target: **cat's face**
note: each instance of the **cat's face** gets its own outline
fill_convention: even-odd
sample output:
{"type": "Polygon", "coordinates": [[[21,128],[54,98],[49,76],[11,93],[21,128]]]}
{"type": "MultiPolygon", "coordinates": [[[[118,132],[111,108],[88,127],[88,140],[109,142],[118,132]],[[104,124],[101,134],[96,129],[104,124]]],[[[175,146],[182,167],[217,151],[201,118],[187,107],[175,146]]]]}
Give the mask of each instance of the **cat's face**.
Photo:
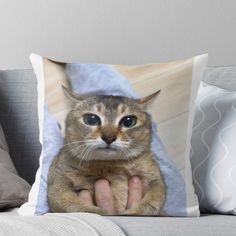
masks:
{"type": "Polygon", "coordinates": [[[150,117],[144,109],[145,103],[142,99],[137,100],[124,97],[112,96],[93,96],[75,100],[75,107],[68,115],[66,125],[66,144],[72,153],[79,158],[86,160],[130,160],[141,155],[146,150],[150,150],[151,130],[151,122],[150,117]]]}

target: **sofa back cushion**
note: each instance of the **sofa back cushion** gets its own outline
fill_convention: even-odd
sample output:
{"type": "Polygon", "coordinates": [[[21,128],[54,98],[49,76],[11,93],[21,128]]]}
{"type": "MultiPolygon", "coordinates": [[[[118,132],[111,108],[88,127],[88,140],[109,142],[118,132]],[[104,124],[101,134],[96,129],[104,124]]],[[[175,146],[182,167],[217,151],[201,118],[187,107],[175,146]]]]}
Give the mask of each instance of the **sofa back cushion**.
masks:
{"type": "MultiPolygon", "coordinates": [[[[39,134],[37,112],[37,84],[35,75],[33,70],[29,70],[12,70],[0,71],[0,122],[4,130],[9,147],[11,157],[20,176],[26,180],[31,184],[34,182],[36,170],[38,169],[39,163],[39,158],[41,150],[41,145],[38,139],[39,134]]],[[[208,83],[230,90],[236,90],[236,82],[235,78],[236,70],[236,66],[230,66],[228,67],[208,67],[204,74],[204,82],[208,83]],[[227,77],[224,76],[227,72],[227,77]]]]}
{"type": "Polygon", "coordinates": [[[232,91],[236,91],[236,66],[226,66],[222,67],[218,66],[220,67],[208,67],[205,72],[204,75],[203,81],[209,84],[225,89],[232,91]]]}
{"type": "Polygon", "coordinates": [[[26,180],[31,184],[34,182],[36,171],[39,165],[38,160],[41,150],[41,146],[38,140],[38,134],[37,101],[37,89],[35,76],[32,70],[10,70],[8,71],[0,71],[0,122],[2,125],[10,151],[10,155],[20,176],[26,180]]]}

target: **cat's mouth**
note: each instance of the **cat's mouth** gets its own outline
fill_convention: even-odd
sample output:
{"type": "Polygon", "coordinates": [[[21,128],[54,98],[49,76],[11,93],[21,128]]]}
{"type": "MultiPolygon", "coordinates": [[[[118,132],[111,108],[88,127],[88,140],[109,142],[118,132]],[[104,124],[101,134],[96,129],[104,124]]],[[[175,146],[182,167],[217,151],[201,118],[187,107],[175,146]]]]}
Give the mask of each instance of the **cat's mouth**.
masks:
{"type": "Polygon", "coordinates": [[[98,147],[97,150],[108,152],[116,152],[117,150],[118,149],[111,146],[112,145],[108,145],[104,147],[98,147]]]}

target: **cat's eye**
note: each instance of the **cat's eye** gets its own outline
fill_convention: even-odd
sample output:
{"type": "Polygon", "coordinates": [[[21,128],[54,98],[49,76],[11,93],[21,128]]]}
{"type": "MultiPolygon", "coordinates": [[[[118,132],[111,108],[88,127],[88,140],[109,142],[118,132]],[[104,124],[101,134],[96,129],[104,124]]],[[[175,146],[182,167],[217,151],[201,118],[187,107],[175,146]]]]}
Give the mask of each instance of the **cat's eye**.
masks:
{"type": "Polygon", "coordinates": [[[94,114],[85,114],[83,117],[84,123],[91,126],[96,126],[101,125],[101,121],[99,117],[100,116],[98,116],[94,114]]]}
{"type": "Polygon", "coordinates": [[[136,125],[137,121],[137,117],[135,116],[128,116],[124,117],[120,120],[119,125],[123,127],[130,128],[136,125]]]}

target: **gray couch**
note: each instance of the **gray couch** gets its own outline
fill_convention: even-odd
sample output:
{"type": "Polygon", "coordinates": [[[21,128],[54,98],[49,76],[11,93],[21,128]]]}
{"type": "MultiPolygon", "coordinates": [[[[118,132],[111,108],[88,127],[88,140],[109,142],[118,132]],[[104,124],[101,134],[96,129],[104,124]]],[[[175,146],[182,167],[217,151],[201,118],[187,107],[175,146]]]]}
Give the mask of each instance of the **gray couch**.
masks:
{"type": "MultiPolygon", "coordinates": [[[[32,184],[34,180],[36,171],[39,164],[38,159],[41,150],[41,146],[38,140],[37,100],[36,79],[32,70],[9,70],[7,71],[0,71],[0,122],[3,127],[9,147],[11,157],[18,171],[19,175],[32,184]]],[[[214,235],[236,235],[236,216],[222,215],[215,215],[209,214],[207,215],[202,215],[198,218],[156,217],[118,217],[114,216],[109,218],[123,229],[127,235],[143,235],[148,236],[155,235],[199,235],[203,236],[214,235]]],[[[231,67],[209,67],[205,73],[204,81],[225,88],[236,91],[236,73],[231,77],[225,78],[224,73],[231,67]]],[[[236,72],[236,67],[234,71],[236,72]]]]}

